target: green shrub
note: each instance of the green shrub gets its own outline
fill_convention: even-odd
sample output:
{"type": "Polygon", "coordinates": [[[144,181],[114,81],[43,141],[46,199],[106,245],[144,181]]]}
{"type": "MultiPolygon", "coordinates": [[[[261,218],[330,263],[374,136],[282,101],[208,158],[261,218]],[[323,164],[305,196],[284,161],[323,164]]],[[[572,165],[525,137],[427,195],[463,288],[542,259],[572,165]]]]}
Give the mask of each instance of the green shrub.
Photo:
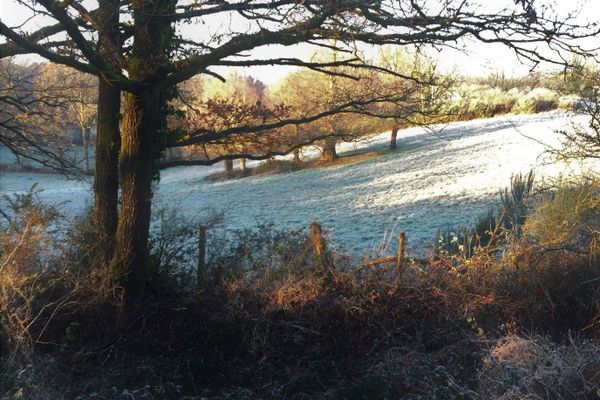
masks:
{"type": "Polygon", "coordinates": [[[447,227],[444,231],[438,230],[438,241],[435,248],[436,254],[454,255],[459,254],[467,258],[473,257],[478,248],[486,248],[499,233],[499,219],[495,210],[491,209],[485,214],[478,216],[476,221],[471,228],[463,226],[456,228],[447,227]]]}
{"type": "Polygon", "coordinates": [[[441,120],[452,121],[467,120],[477,118],[489,118],[497,115],[509,113],[534,113],[552,110],[557,108],[570,109],[575,105],[574,100],[565,97],[560,98],[556,91],[545,88],[537,88],[533,89],[526,87],[504,90],[498,87],[490,87],[486,85],[470,84],[464,84],[455,90],[455,94],[440,111],[441,120]]]}

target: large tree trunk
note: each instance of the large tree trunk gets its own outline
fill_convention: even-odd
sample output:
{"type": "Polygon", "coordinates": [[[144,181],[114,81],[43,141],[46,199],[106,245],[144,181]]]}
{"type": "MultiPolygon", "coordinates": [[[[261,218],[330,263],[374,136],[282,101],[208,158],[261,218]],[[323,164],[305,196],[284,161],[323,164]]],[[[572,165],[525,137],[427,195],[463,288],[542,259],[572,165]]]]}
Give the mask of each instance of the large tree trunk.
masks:
{"type": "MultiPolygon", "coordinates": [[[[94,182],[93,186],[94,194],[94,203],[93,220],[98,232],[98,254],[103,264],[107,264],[112,256],[117,223],[118,207],[118,190],[119,186],[118,171],[118,161],[120,145],[119,117],[121,102],[121,91],[100,77],[99,81],[98,94],[97,127],[96,132],[94,182]]],[[[104,55],[109,54],[118,41],[119,0],[101,0],[99,4],[98,18],[101,25],[99,36],[99,52],[104,55]]]]}
{"type": "Polygon", "coordinates": [[[300,149],[296,148],[293,152],[293,158],[294,162],[300,162],[300,149]]]}
{"type": "Polygon", "coordinates": [[[127,307],[137,306],[142,300],[146,282],[149,231],[151,216],[152,194],[152,181],[154,174],[154,164],[159,152],[157,146],[160,142],[160,129],[164,120],[164,113],[161,82],[165,75],[159,70],[166,56],[173,33],[169,17],[173,15],[175,3],[171,0],[139,0],[131,3],[134,21],[134,38],[128,65],[128,73],[131,80],[142,82],[135,91],[126,93],[124,100],[119,165],[122,189],[119,216],[116,234],[115,253],[111,263],[113,275],[124,291],[124,300],[127,307]]]}
{"type": "Polygon", "coordinates": [[[95,152],[94,189],[95,201],[93,218],[100,235],[98,245],[103,262],[108,262],[112,256],[114,239],[117,225],[119,180],[118,171],[118,161],[120,145],[119,117],[120,107],[120,90],[101,79],[99,83],[98,118],[95,152]]]}
{"type": "Polygon", "coordinates": [[[247,173],[246,160],[245,158],[241,158],[240,161],[240,169],[243,174],[247,173]]]}
{"type": "Polygon", "coordinates": [[[137,307],[142,300],[146,283],[149,232],[151,217],[152,193],[152,184],[155,160],[158,155],[159,136],[164,117],[161,81],[164,76],[159,70],[166,55],[172,33],[169,16],[173,14],[175,2],[168,0],[141,0],[132,3],[134,23],[134,38],[128,66],[129,78],[134,81],[143,82],[154,79],[154,83],[142,83],[135,90],[124,95],[123,114],[121,133],[121,148],[119,158],[119,168],[122,188],[121,193],[120,210],[116,232],[114,257],[111,262],[112,276],[123,290],[123,298],[126,308],[137,307]]]}
{"type": "Polygon", "coordinates": [[[321,157],[322,161],[328,162],[332,162],[336,160],[338,157],[336,150],[336,142],[332,140],[327,140],[325,144],[323,146],[321,152],[321,157]]]}
{"type": "Polygon", "coordinates": [[[397,147],[397,134],[399,129],[397,125],[395,125],[392,129],[391,134],[390,147],[389,145],[390,150],[396,149],[397,147]]]}
{"type": "Polygon", "coordinates": [[[112,263],[114,276],[123,287],[127,300],[137,302],[142,298],[146,280],[146,264],[148,253],[148,241],[151,216],[152,187],[155,153],[155,137],[160,120],[160,92],[155,87],[135,93],[126,93],[124,102],[121,147],[119,162],[122,183],[121,206],[116,235],[115,255],[112,263]]]}

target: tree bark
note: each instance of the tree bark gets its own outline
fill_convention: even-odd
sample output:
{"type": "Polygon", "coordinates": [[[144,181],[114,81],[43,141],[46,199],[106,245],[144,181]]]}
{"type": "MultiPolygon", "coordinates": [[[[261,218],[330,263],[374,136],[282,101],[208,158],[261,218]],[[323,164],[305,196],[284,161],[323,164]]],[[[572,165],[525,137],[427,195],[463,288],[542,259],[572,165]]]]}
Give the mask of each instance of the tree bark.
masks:
{"type": "Polygon", "coordinates": [[[391,137],[389,149],[392,150],[396,149],[397,147],[397,134],[399,129],[397,125],[395,125],[392,129],[391,133],[391,137]]]}
{"type": "Polygon", "coordinates": [[[332,140],[327,140],[325,144],[323,146],[321,151],[321,155],[322,161],[328,162],[332,162],[336,160],[338,157],[336,150],[336,142],[332,140]]]}
{"type": "MultiPolygon", "coordinates": [[[[98,91],[97,126],[96,130],[94,182],[93,186],[94,196],[93,222],[98,232],[98,255],[102,264],[108,264],[113,254],[114,242],[118,217],[118,191],[119,187],[118,170],[118,161],[120,146],[119,117],[121,102],[121,90],[100,77],[98,91]]],[[[99,52],[107,55],[118,40],[119,0],[100,0],[98,16],[101,27],[99,34],[99,52]]]]}
{"type": "Polygon", "coordinates": [[[113,275],[120,283],[125,292],[126,300],[136,302],[142,299],[146,280],[146,262],[148,254],[148,241],[151,216],[152,183],[155,153],[155,136],[160,120],[160,92],[155,86],[139,92],[126,94],[123,109],[123,118],[119,164],[122,182],[121,207],[116,234],[115,255],[112,264],[113,275]]]}
{"type": "Polygon", "coordinates": [[[99,233],[99,248],[103,262],[108,262],[112,255],[114,236],[116,231],[118,216],[118,191],[119,187],[118,170],[118,161],[120,145],[119,119],[120,105],[120,90],[101,79],[99,83],[98,108],[98,117],[95,152],[94,189],[95,202],[94,207],[94,221],[99,233]]]}
{"type": "Polygon", "coordinates": [[[225,159],[224,162],[224,168],[226,172],[232,172],[233,170],[233,160],[229,159],[225,159]]]}
{"type": "Polygon", "coordinates": [[[174,13],[175,2],[168,0],[139,0],[131,3],[134,21],[134,38],[128,65],[128,74],[130,79],[140,83],[134,91],[126,93],[124,97],[119,166],[122,187],[119,218],[116,233],[115,252],[111,264],[113,276],[124,291],[125,306],[129,308],[138,306],[142,300],[146,283],[149,229],[151,219],[152,189],[155,161],[159,155],[158,147],[165,112],[161,81],[165,78],[164,71],[160,71],[168,52],[168,47],[173,34],[169,17],[174,13]]]}
{"type": "Polygon", "coordinates": [[[241,172],[245,174],[247,169],[246,164],[246,160],[245,158],[241,158],[240,161],[240,168],[241,172]]]}
{"type": "Polygon", "coordinates": [[[293,158],[294,162],[300,162],[300,149],[296,148],[293,152],[293,158]]]}

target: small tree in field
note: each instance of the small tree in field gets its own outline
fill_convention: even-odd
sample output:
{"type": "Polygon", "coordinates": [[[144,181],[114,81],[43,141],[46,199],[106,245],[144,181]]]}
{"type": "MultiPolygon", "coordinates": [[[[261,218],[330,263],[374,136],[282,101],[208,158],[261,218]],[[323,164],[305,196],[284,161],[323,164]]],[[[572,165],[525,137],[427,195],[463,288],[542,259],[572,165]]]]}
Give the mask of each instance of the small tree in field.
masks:
{"type": "MultiPolygon", "coordinates": [[[[287,136],[290,144],[312,141],[320,148],[322,160],[329,162],[337,160],[336,143],[353,140],[377,133],[375,125],[365,114],[365,110],[390,100],[396,94],[378,92],[380,78],[376,70],[357,71],[347,67],[334,66],[326,68],[322,72],[306,70],[287,75],[279,84],[274,94],[275,99],[289,108],[288,112],[301,118],[314,114],[325,113],[329,110],[339,108],[343,110],[286,131],[282,136],[287,136]]],[[[336,64],[339,55],[334,51],[321,53],[314,57],[324,62],[336,64]]]]}
{"type": "MultiPolygon", "coordinates": [[[[224,81],[211,77],[196,79],[182,86],[181,102],[185,111],[184,121],[179,121],[179,128],[189,132],[210,128],[215,131],[264,122],[271,106],[271,102],[265,85],[260,81],[248,76],[232,73],[224,81]]],[[[225,141],[192,145],[188,151],[192,158],[205,159],[221,155],[240,154],[252,151],[252,137],[239,136],[225,141]]],[[[226,158],[224,162],[226,171],[233,171],[233,158],[226,158]]],[[[245,158],[240,156],[240,167],[245,170],[245,158]]]]}
{"type": "Polygon", "coordinates": [[[380,74],[378,91],[393,96],[391,101],[384,102],[368,108],[366,112],[381,131],[386,130],[391,130],[389,149],[397,149],[397,133],[403,126],[435,123],[442,112],[442,106],[448,99],[448,94],[452,83],[450,76],[443,76],[436,71],[436,62],[417,51],[410,52],[402,49],[389,46],[381,50],[376,64],[389,71],[394,71],[394,74],[380,74]]]}

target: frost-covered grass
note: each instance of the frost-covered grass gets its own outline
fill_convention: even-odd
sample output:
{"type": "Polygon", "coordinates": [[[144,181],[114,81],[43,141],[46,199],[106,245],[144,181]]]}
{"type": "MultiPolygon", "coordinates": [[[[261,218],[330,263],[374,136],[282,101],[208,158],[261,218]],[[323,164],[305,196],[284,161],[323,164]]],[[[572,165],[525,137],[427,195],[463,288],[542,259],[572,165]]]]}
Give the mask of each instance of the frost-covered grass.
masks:
{"type": "MultiPolygon", "coordinates": [[[[542,143],[557,145],[555,130],[568,127],[570,120],[566,114],[553,112],[534,115],[505,116],[438,126],[432,131],[413,127],[400,132],[397,151],[387,152],[389,133],[384,133],[360,142],[341,144],[339,152],[382,150],[381,155],[354,164],[305,170],[280,175],[256,176],[221,182],[206,182],[203,177],[222,169],[220,165],[211,167],[180,167],[162,171],[160,183],[156,186],[155,203],[163,207],[177,207],[190,218],[224,210],[223,225],[234,230],[255,225],[259,221],[271,220],[278,227],[294,228],[308,225],[314,219],[330,229],[334,245],[355,254],[379,248],[392,232],[406,231],[410,251],[433,242],[437,228],[472,223],[476,216],[496,202],[498,192],[509,183],[512,174],[535,168],[539,178],[551,178],[581,170],[582,165],[549,164],[542,143]]],[[[67,216],[81,213],[91,202],[90,184],[66,180],[58,176],[26,173],[3,173],[0,179],[0,192],[5,193],[24,191],[36,182],[43,191],[40,195],[43,201],[55,203],[67,202],[60,207],[67,216]]]]}

